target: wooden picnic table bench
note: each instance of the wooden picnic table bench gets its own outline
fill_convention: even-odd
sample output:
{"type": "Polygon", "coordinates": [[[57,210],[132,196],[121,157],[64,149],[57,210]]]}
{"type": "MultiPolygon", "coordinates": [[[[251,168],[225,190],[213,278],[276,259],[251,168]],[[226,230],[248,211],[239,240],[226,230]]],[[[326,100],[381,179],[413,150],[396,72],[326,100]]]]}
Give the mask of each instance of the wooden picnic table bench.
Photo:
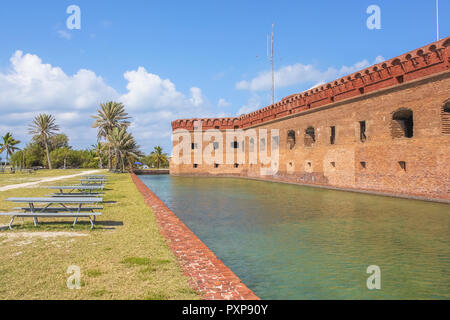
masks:
{"type": "Polygon", "coordinates": [[[103,185],[107,183],[107,180],[105,179],[80,179],[81,186],[82,185],[103,185]]]}
{"type": "Polygon", "coordinates": [[[94,217],[94,222],[97,215],[98,216],[102,214],[98,212],[93,212],[98,208],[89,207],[87,208],[82,206],[85,205],[94,204],[103,202],[102,197],[40,197],[36,198],[9,198],[5,200],[17,203],[25,203],[30,206],[26,208],[15,208],[25,212],[10,212],[0,213],[3,216],[12,216],[9,227],[12,231],[12,223],[16,217],[32,217],[34,221],[34,225],[37,226],[38,221],[37,217],[71,217],[75,218],[73,225],[74,228],[79,218],[84,217],[88,218],[91,225],[91,230],[94,226],[94,224],[91,217],[94,217]],[[36,207],[35,204],[45,204],[45,207],[36,207]],[[52,205],[60,205],[60,207],[52,207],[52,205]],[[78,205],[75,207],[70,207],[67,205],[78,205]]]}
{"type": "Polygon", "coordinates": [[[98,192],[84,193],[82,192],[78,193],[72,192],[74,193],[52,193],[47,196],[54,197],[101,197],[105,194],[102,192],[98,192]]]}
{"type": "MultiPolygon", "coordinates": [[[[66,207],[62,209],[61,207],[47,207],[44,212],[59,212],[63,211],[74,212],[92,212],[95,210],[101,210],[104,208],[102,207],[84,207],[80,208],[76,207],[67,207],[66,205],[66,207]]],[[[31,212],[31,209],[28,207],[16,207],[12,209],[15,210],[22,210],[25,212],[31,212]]]]}
{"type": "Polygon", "coordinates": [[[82,177],[85,177],[83,178],[90,179],[106,179],[106,175],[87,175],[82,177]]]}
{"type": "Polygon", "coordinates": [[[75,218],[73,226],[77,223],[77,218],[88,218],[91,225],[91,231],[94,227],[95,216],[100,216],[102,214],[97,212],[81,213],[67,213],[45,212],[37,213],[29,214],[31,213],[8,212],[6,213],[0,212],[0,216],[12,216],[11,220],[9,224],[9,229],[12,230],[12,223],[16,217],[21,218],[33,217],[35,219],[35,227],[37,224],[37,218],[52,218],[50,217],[57,218],[75,218]],[[92,217],[94,217],[94,221],[93,222],[92,217]]]}
{"type": "MultiPolygon", "coordinates": [[[[75,193],[73,192],[78,190],[78,194],[83,194],[81,195],[87,194],[91,194],[95,191],[100,191],[104,189],[104,185],[97,185],[87,184],[85,185],[64,186],[50,186],[46,188],[50,189],[54,189],[59,190],[59,195],[67,195],[75,193]],[[69,192],[64,192],[64,190],[66,190],[69,192]]],[[[97,194],[99,194],[99,192],[94,192],[97,194]]]]}

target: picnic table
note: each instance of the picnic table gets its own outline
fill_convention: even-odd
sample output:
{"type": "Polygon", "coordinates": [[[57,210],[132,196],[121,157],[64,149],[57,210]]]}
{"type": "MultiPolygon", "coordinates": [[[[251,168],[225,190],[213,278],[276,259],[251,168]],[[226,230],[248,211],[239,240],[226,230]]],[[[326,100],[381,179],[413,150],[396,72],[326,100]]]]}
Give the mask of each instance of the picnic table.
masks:
{"type": "Polygon", "coordinates": [[[6,201],[10,201],[16,203],[23,203],[28,205],[28,207],[18,208],[13,208],[16,210],[23,210],[23,212],[12,212],[0,213],[0,215],[7,216],[12,216],[9,227],[12,231],[12,224],[15,218],[19,217],[23,218],[28,217],[32,217],[34,221],[34,225],[37,226],[38,218],[43,217],[74,217],[75,219],[73,224],[74,228],[78,219],[82,217],[88,218],[91,225],[91,230],[94,226],[94,224],[91,217],[94,217],[94,222],[97,215],[98,217],[101,213],[93,211],[102,208],[90,207],[82,207],[85,205],[90,205],[99,203],[104,200],[100,197],[37,197],[21,198],[15,197],[6,199],[6,201]],[[38,204],[46,204],[42,207],[37,207],[38,204]],[[67,205],[76,205],[76,207],[71,207],[67,205]]]}
{"type": "Polygon", "coordinates": [[[86,184],[86,185],[64,186],[50,186],[46,188],[50,189],[54,189],[59,190],[59,193],[57,193],[51,194],[51,196],[55,197],[64,196],[62,197],[71,196],[78,196],[82,197],[87,196],[91,196],[103,194],[104,193],[97,192],[104,189],[104,185],[98,185],[86,184]],[[65,190],[69,192],[64,192],[65,190]],[[77,192],[74,191],[79,191],[77,192]],[[96,192],[93,191],[98,191],[96,192]]]}
{"type": "Polygon", "coordinates": [[[90,179],[80,179],[80,181],[82,185],[91,184],[99,184],[101,185],[107,182],[107,180],[105,179],[92,178],[90,179]]]}
{"type": "Polygon", "coordinates": [[[106,178],[106,175],[87,175],[83,177],[89,179],[104,178],[102,179],[106,178]]]}

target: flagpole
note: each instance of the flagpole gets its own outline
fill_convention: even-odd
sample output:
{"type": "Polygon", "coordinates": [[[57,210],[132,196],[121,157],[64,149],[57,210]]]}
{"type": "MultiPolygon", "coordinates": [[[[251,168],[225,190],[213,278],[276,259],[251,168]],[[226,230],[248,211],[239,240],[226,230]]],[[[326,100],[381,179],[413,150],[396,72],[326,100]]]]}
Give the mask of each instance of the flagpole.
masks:
{"type": "Polygon", "coordinates": [[[437,41],[441,40],[440,39],[439,34],[439,0],[436,0],[436,13],[437,29],[437,41]]]}
{"type": "Polygon", "coordinates": [[[274,24],[272,24],[271,44],[271,52],[272,76],[272,106],[274,103],[274,30],[274,24]]]}

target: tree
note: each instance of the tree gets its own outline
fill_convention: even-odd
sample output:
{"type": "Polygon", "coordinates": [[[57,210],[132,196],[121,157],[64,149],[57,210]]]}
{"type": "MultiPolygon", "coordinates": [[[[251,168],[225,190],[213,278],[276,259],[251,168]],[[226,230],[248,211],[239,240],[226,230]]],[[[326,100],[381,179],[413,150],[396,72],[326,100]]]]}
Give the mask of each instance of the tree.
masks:
{"type": "Polygon", "coordinates": [[[40,114],[35,117],[32,123],[29,128],[29,133],[34,135],[34,139],[40,139],[44,142],[49,169],[52,169],[51,158],[50,160],[49,143],[49,139],[54,136],[59,129],[59,126],[55,124],[55,119],[52,115],[44,114],[40,114]]]}
{"type": "Polygon", "coordinates": [[[139,149],[139,147],[134,139],[131,134],[127,132],[125,127],[116,127],[111,130],[107,136],[107,142],[109,150],[112,150],[114,154],[115,166],[117,170],[121,166],[124,172],[126,164],[131,169],[134,163],[142,154],[139,149]]]}
{"type": "Polygon", "coordinates": [[[20,149],[19,148],[15,146],[21,142],[19,140],[15,140],[10,132],[8,132],[2,137],[2,141],[0,144],[0,154],[6,151],[6,155],[5,168],[8,161],[8,157],[12,155],[15,151],[20,149]]]}
{"type": "MultiPolygon", "coordinates": [[[[69,144],[69,140],[67,135],[63,133],[59,133],[61,134],[56,134],[48,139],[49,148],[50,152],[53,150],[60,148],[70,148],[69,144]]],[[[42,136],[36,136],[31,140],[35,143],[38,143],[44,150],[45,148],[45,144],[43,139],[42,136]]]]}
{"type": "Polygon", "coordinates": [[[89,150],[71,150],[73,149],[63,147],[51,151],[50,155],[53,165],[57,168],[95,168],[99,165],[95,157],[94,153],[89,150]]]}
{"type": "Polygon", "coordinates": [[[102,143],[103,142],[98,141],[96,145],[92,145],[92,152],[95,156],[94,160],[98,160],[98,166],[101,170],[103,167],[103,151],[105,150],[106,144],[102,143]]]}
{"type": "MultiPolygon", "coordinates": [[[[127,128],[130,124],[128,115],[125,111],[123,104],[111,101],[106,103],[100,104],[101,108],[97,110],[97,115],[91,116],[96,119],[92,125],[93,128],[98,128],[98,133],[97,137],[99,141],[104,138],[108,141],[108,137],[111,133],[114,128],[127,128]]],[[[112,156],[111,143],[108,143],[108,169],[112,170],[112,156]]]]}
{"type": "Polygon", "coordinates": [[[162,166],[160,165],[166,166],[168,163],[168,156],[165,152],[164,154],[163,151],[162,147],[158,146],[155,146],[154,149],[155,150],[151,152],[150,157],[152,163],[155,164],[158,169],[162,166]]]}
{"type": "Polygon", "coordinates": [[[50,138],[49,141],[49,145],[51,149],[52,150],[60,148],[71,148],[69,145],[69,140],[67,135],[63,133],[59,134],[57,134],[50,138]]]}
{"type": "MultiPolygon", "coordinates": [[[[128,166],[129,170],[131,171],[135,164],[136,160],[140,160],[138,159],[144,156],[144,154],[140,151],[140,147],[137,144],[133,137],[132,138],[131,136],[132,140],[127,146],[123,152],[125,157],[126,161],[125,161],[128,166]]],[[[123,169],[124,171],[124,166],[123,169]]]]}
{"type": "Polygon", "coordinates": [[[65,169],[69,164],[70,168],[73,164],[73,155],[74,151],[69,148],[65,147],[55,149],[50,152],[50,157],[52,164],[55,168],[63,168],[65,169]]]}
{"type": "MultiPolygon", "coordinates": [[[[45,157],[45,153],[44,149],[40,144],[32,142],[32,143],[27,144],[26,148],[22,151],[25,153],[21,157],[17,156],[17,162],[20,163],[25,162],[25,167],[29,168],[35,166],[42,166],[44,163],[45,157]]],[[[17,154],[15,153],[12,158],[17,154]]]]}

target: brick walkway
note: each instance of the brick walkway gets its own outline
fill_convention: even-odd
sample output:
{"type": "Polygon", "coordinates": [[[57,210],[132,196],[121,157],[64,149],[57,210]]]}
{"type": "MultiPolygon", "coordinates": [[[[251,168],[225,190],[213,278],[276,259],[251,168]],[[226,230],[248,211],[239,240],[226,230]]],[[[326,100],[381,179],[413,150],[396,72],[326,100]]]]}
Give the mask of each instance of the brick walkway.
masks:
{"type": "Polygon", "coordinates": [[[215,255],[158,197],[133,173],[131,175],[132,179],[143,196],[147,205],[152,209],[156,217],[161,233],[167,241],[172,251],[176,256],[185,274],[189,277],[191,286],[203,295],[204,299],[213,300],[258,300],[260,299],[219,259],[215,255]]]}

